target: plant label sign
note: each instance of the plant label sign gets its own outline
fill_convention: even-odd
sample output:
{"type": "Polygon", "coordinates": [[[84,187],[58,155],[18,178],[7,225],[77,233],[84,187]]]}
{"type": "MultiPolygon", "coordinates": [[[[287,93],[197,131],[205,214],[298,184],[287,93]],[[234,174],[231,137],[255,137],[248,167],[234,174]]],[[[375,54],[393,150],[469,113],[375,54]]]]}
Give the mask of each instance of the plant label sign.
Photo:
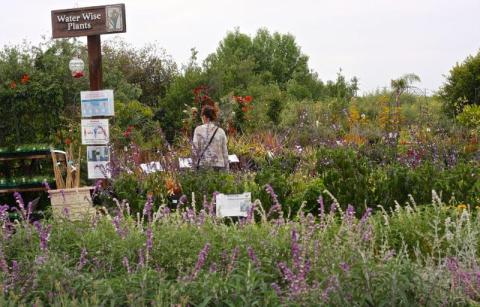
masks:
{"type": "Polygon", "coordinates": [[[110,116],[114,116],[114,97],[113,90],[102,90],[98,91],[81,91],[81,109],[82,117],[110,116]]]}
{"type": "Polygon", "coordinates": [[[82,119],[81,122],[82,144],[85,145],[104,145],[108,144],[109,140],[109,123],[108,119],[82,119]]]}
{"type": "Polygon", "coordinates": [[[251,192],[247,192],[242,194],[233,194],[229,195],[225,194],[218,194],[216,197],[216,213],[217,217],[246,217],[251,206],[251,192]]]}
{"type": "Polygon", "coordinates": [[[61,38],[96,35],[114,33],[121,33],[126,32],[125,5],[123,4],[116,4],[114,5],[98,6],[78,8],[58,10],[51,11],[52,31],[52,38],[61,38]]]}
{"type": "Polygon", "coordinates": [[[101,179],[110,178],[111,174],[109,166],[110,162],[109,147],[107,146],[87,146],[87,156],[88,178],[91,179],[101,179]]]}

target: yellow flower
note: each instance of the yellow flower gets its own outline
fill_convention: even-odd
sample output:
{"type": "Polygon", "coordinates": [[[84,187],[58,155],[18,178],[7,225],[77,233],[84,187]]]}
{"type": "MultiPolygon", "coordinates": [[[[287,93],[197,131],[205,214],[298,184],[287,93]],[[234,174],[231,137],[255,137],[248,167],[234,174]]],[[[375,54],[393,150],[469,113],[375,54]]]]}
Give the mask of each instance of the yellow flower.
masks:
{"type": "Polygon", "coordinates": [[[466,209],[467,209],[467,205],[462,203],[460,204],[458,204],[457,207],[457,211],[461,212],[466,209]]]}

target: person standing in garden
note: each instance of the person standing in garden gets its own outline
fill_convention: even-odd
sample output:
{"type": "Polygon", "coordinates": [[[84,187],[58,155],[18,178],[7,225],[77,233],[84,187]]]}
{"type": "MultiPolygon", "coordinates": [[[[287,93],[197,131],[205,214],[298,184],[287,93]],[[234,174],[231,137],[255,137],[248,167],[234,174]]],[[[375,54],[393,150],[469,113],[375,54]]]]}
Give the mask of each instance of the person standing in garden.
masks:
{"type": "Polygon", "coordinates": [[[209,105],[204,105],[201,112],[201,117],[203,124],[195,128],[193,138],[193,157],[194,167],[197,169],[212,169],[229,171],[229,166],[227,144],[227,138],[223,129],[214,124],[218,114],[218,110],[215,106],[209,105]]]}

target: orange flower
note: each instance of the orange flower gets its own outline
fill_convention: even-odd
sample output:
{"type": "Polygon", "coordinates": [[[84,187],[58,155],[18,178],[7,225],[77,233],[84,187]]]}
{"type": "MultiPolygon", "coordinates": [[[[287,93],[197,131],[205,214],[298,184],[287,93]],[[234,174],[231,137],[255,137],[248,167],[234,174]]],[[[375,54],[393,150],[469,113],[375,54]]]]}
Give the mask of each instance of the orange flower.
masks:
{"type": "Polygon", "coordinates": [[[17,86],[15,81],[12,81],[10,84],[10,88],[12,89],[16,89],[17,86]]]}
{"type": "Polygon", "coordinates": [[[252,97],[250,96],[245,96],[245,100],[248,104],[249,103],[252,101],[252,97]]]}
{"type": "Polygon", "coordinates": [[[247,112],[248,108],[247,110],[247,107],[244,106],[241,108],[242,112],[247,112]]]}
{"type": "Polygon", "coordinates": [[[28,83],[30,78],[28,74],[25,73],[22,77],[21,82],[22,84],[26,84],[28,83]]]}
{"type": "Polygon", "coordinates": [[[71,143],[71,141],[68,137],[65,141],[66,146],[67,145],[70,145],[71,143]]]}

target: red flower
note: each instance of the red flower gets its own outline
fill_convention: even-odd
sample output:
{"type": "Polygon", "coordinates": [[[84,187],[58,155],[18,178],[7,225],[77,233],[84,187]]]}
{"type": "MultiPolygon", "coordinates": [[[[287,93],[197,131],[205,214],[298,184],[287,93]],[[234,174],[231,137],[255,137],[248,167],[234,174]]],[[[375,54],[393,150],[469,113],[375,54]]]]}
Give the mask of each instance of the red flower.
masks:
{"type": "Polygon", "coordinates": [[[246,109],[248,108],[244,106],[240,109],[244,112],[247,112],[248,109],[246,109]]]}
{"type": "Polygon", "coordinates": [[[252,97],[250,96],[245,96],[245,100],[248,104],[249,103],[252,101],[252,97]]]}
{"type": "Polygon", "coordinates": [[[25,73],[22,77],[21,82],[22,84],[26,84],[28,83],[30,78],[28,74],[25,73]]]}
{"type": "Polygon", "coordinates": [[[128,126],[126,130],[123,134],[124,134],[124,137],[128,138],[130,135],[132,131],[133,127],[134,126],[128,126]]]}
{"type": "Polygon", "coordinates": [[[66,146],[67,145],[70,145],[71,143],[71,141],[68,137],[65,141],[66,146]]]}
{"type": "Polygon", "coordinates": [[[10,84],[10,88],[12,89],[16,89],[17,85],[15,81],[12,81],[10,84]]]}
{"type": "Polygon", "coordinates": [[[82,71],[77,71],[75,72],[71,75],[75,78],[80,78],[84,76],[84,72],[82,71]]]}

